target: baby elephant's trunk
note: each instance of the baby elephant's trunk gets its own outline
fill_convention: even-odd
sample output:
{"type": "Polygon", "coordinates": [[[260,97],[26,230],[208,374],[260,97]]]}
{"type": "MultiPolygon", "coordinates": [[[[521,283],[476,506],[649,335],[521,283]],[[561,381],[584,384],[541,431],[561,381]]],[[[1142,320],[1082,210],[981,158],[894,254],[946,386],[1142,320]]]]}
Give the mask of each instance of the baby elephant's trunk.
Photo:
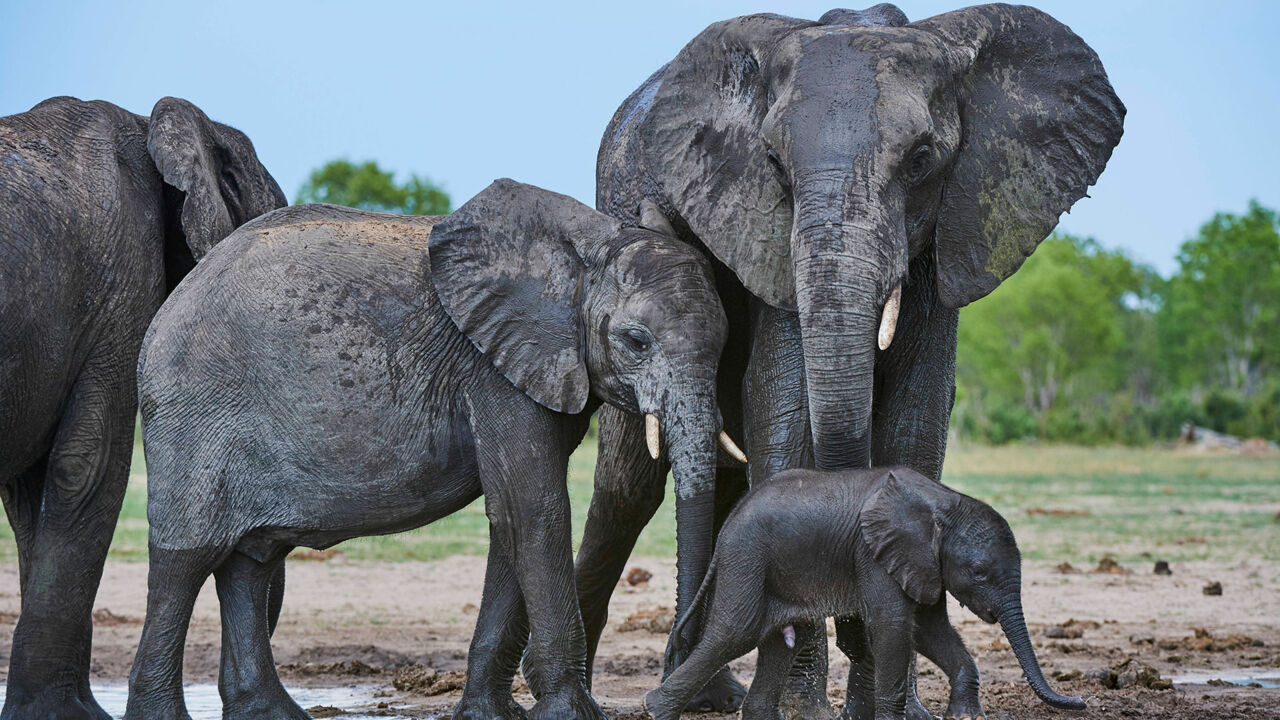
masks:
{"type": "Polygon", "coordinates": [[[1030,641],[1020,601],[1015,598],[999,613],[999,622],[1018,660],[1028,682],[1035,693],[1043,702],[1060,709],[1083,710],[1086,706],[1082,698],[1060,695],[1050,688],[1042,673],[1030,641]]]}

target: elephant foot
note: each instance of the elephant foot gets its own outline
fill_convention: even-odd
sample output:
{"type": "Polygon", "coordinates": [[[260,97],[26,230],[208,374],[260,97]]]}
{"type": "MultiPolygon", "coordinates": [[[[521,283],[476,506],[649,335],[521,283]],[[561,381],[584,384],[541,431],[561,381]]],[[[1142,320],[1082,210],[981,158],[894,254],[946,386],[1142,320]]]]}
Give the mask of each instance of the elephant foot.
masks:
{"type": "Polygon", "coordinates": [[[913,690],[907,697],[905,712],[905,716],[907,720],[936,720],[936,717],[929,712],[923,705],[913,690]]]}
{"type": "Polygon", "coordinates": [[[112,720],[111,716],[100,707],[87,688],[81,693],[72,687],[60,687],[46,688],[34,693],[25,692],[20,686],[15,687],[16,683],[11,683],[6,693],[4,706],[0,711],[0,720],[24,720],[28,718],[36,718],[54,720],[112,720]]]}
{"type": "Polygon", "coordinates": [[[646,715],[654,720],[679,720],[681,713],[680,708],[673,708],[671,703],[659,687],[647,693],[644,697],[642,703],[642,709],[646,715]]]}
{"type": "MultiPolygon", "coordinates": [[[[813,686],[807,686],[803,691],[785,693],[780,703],[781,716],[786,720],[833,720],[837,717],[830,704],[824,689],[813,686]]],[[[845,720],[843,713],[840,720],[845,720]]]]}
{"type": "Polygon", "coordinates": [[[583,687],[573,691],[548,695],[538,700],[528,715],[529,720],[607,720],[607,717],[583,687]]]}
{"type": "Polygon", "coordinates": [[[726,665],[685,705],[684,712],[693,713],[734,713],[740,708],[747,692],[726,665]]]}
{"type": "Polygon", "coordinates": [[[528,714],[524,708],[508,693],[502,698],[500,693],[490,697],[468,697],[464,689],[464,696],[456,707],[452,716],[452,720],[527,720],[528,714]]]}
{"type": "Polygon", "coordinates": [[[223,720],[311,720],[310,715],[287,696],[270,698],[274,693],[265,692],[259,695],[240,695],[235,699],[224,699],[223,720]]]}
{"type": "Polygon", "coordinates": [[[945,716],[946,720],[985,720],[985,715],[977,696],[960,698],[952,698],[947,709],[945,716]]]}

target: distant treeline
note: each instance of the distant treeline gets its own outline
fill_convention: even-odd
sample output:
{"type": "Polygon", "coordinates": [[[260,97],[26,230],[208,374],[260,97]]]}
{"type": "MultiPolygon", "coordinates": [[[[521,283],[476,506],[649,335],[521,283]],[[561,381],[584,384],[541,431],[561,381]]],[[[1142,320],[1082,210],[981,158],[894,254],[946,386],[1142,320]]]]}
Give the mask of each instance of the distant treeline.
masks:
{"type": "Polygon", "coordinates": [[[1093,444],[1142,444],[1173,439],[1185,421],[1242,437],[1258,436],[1280,442],[1280,235],[1276,212],[1252,202],[1244,215],[1217,214],[1180,248],[1175,274],[1168,278],[1090,240],[1058,234],[1045,241],[1020,270],[990,295],[961,311],[957,365],[957,395],[951,430],[966,439],[995,443],[1026,439],[1093,444]]]}

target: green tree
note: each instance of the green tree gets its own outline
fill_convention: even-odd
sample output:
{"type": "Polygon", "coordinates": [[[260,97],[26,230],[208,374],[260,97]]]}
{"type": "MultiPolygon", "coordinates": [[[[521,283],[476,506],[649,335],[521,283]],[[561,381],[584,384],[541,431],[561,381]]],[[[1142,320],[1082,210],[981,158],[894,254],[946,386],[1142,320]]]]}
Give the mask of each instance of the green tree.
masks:
{"type": "Polygon", "coordinates": [[[1199,229],[1198,235],[1183,244],[1177,257],[1179,268],[1167,285],[1158,319],[1163,369],[1178,388],[1198,390],[1223,389],[1249,398],[1263,391],[1280,366],[1280,225],[1275,212],[1252,201],[1245,215],[1219,213],[1199,229]]]}
{"type": "Polygon", "coordinates": [[[957,408],[972,415],[960,427],[968,426],[989,440],[1006,440],[1017,431],[990,427],[993,421],[1012,428],[1024,428],[1028,414],[1042,440],[1050,437],[1053,422],[1072,426],[1061,431],[1078,437],[1090,418],[1107,415],[1109,395],[1140,380],[1149,387],[1155,336],[1149,313],[1158,276],[1119,253],[1103,250],[1092,240],[1055,235],[1044,242],[1022,268],[987,297],[965,308],[961,313],[957,359],[957,379],[966,408],[957,408]]]}
{"type": "Polygon", "coordinates": [[[344,159],[332,160],[312,173],[299,191],[296,203],[327,203],[384,212],[423,215],[441,215],[450,212],[450,198],[443,189],[426,178],[413,175],[403,184],[396,184],[393,173],[384,171],[372,160],[356,165],[344,159]]]}

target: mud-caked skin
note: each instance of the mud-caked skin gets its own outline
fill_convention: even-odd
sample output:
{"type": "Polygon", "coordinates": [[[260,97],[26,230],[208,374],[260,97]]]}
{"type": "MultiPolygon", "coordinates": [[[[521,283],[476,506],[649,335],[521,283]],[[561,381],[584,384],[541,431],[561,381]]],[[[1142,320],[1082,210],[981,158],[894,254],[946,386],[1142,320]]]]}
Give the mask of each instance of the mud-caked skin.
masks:
{"type": "Polygon", "coordinates": [[[269,641],[284,556],[295,546],[322,548],[355,536],[396,532],[430,523],[484,495],[492,541],[481,608],[468,659],[468,681],[455,718],[521,718],[526,714],[510,695],[521,643],[529,637],[536,702],[530,718],[602,718],[584,678],[586,643],[574,587],[566,474],[568,459],[601,401],[657,417],[680,488],[712,484],[720,420],[713,387],[726,323],[705,258],[662,228],[629,227],[568,197],[501,179],[445,218],[388,215],[323,205],[293,207],[269,214],[232,235],[199,265],[163,307],[146,337],[139,364],[139,391],[147,459],[150,567],[147,617],[130,681],[128,720],[186,718],[181,685],[183,640],[196,594],[209,573],[216,577],[224,627],[220,685],[226,718],[305,718],[276,676],[269,641]]]}
{"type": "Polygon", "coordinates": [[[213,121],[188,101],[164,97],[146,117],[105,102],[58,97],[43,101],[27,112],[0,118],[0,496],[17,541],[22,611],[14,632],[2,720],[108,718],[91,694],[88,682],[92,634],[91,610],[127,482],[136,412],[135,370],[138,352],[146,327],[168,293],[201,256],[237,226],[286,202],[243,133],[213,121]]]}
{"type": "MultiPolygon", "coordinates": [[[[912,23],[893,5],[881,4],[863,11],[832,10],[816,22],[762,13],[710,25],[624,101],[603,135],[597,166],[597,208],[630,221],[643,200],[655,203],[685,240],[713,255],[730,329],[718,384],[721,398],[742,397],[741,406],[725,402],[725,425],[746,438],[751,480],[797,466],[830,469],[906,465],[939,479],[953,397],[958,308],[987,294],[1014,271],[1101,173],[1121,134],[1124,111],[1096,54],[1068,28],[1035,8],[997,4],[973,6],[912,23]]],[[[596,487],[576,570],[589,637],[594,645],[605,622],[607,603],[637,536],[661,500],[662,469],[639,448],[638,418],[605,408],[601,415],[596,487]]],[[[825,650],[817,643],[800,654],[788,715],[806,720],[832,716],[825,699],[825,650]]],[[[707,562],[711,527],[681,533],[678,605],[683,612],[707,562]]],[[[746,486],[740,470],[719,473],[718,492],[746,486]]],[[[742,697],[724,673],[709,691],[718,697],[742,697]]],[[[841,634],[862,634],[856,621],[839,623],[841,634]]],[[[913,698],[913,717],[928,716],[913,698]]]]}
{"type": "MultiPolygon", "coordinates": [[[[917,649],[942,667],[952,684],[971,685],[976,698],[978,670],[944,615],[939,626],[937,615],[948,592],[986,622],[1001,625],[1032,689],[1045,702],[1063,709],[1083,709],[1082,700],[1057,694],[1046,684],[1030,642],[1021,607],[1020,555],[1008,523],[989,506],[906,468],[838,471],[787,470],[753,487],[728,517],[718,538],[711,569],[694,602],[694,611],[704,613],[704,632],[685,660],[644,702],[648,713],[658,720],[676,720],[690,697],[725,664],[758,646],[758,670],[741,712],[744,720],[778,720],[780,700],[794,656],[803,641],[825,636],[824,617],[862,616],[867,637],[855,647],[840,646],[847,654],[869,646],[870,657],[851,658],[856,667],[869,667],[873,706],[859,709],[877,720],[905,718],[911,663],[917,649]]],[[[947,717],[981,717],[981,706],[952,704],[947,717]]]]}

